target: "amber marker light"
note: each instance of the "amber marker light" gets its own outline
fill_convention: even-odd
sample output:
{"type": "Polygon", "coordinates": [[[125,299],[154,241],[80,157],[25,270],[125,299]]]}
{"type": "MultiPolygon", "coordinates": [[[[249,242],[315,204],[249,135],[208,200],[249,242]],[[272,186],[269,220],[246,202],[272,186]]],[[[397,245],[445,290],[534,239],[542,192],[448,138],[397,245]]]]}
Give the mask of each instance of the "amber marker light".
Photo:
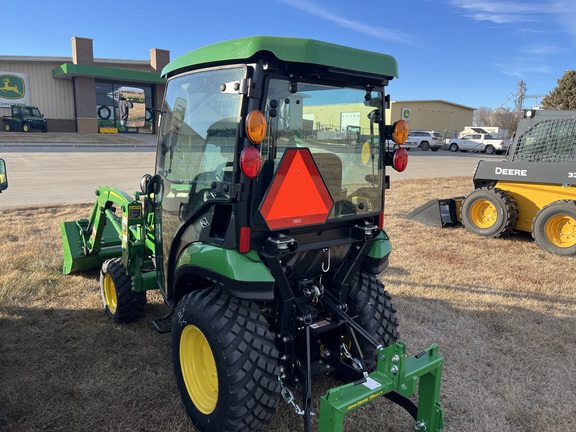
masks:
{"type": "Polygon", "coordinates": [[[394,125],[393,130],[393,134],[392,138],[394,142],[400,145],[404,144],[407,138],[409,132],[408,123],[404,120],[398,120],[394,125]]]}
{"type": "Polygon", "coordinates": [[[254,110],[247,115],[246,122],[246,132],[249,139],[252,143],[256,144],[260,144],[264,139],[266,135],[267,125],[265,117],[263,113],[258,110],[254,110]]]}

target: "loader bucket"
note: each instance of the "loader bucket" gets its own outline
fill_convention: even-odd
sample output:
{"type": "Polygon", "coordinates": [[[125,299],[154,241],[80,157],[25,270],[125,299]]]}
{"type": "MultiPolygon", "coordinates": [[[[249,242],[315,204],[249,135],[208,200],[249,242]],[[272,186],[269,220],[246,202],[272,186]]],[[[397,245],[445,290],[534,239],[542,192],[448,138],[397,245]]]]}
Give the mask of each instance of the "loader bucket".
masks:
{"type": "Polygon", "coordinates": [[[86,239],[91,235],[85,231],[88,225],[88,219],[80,219],[82,220],[63,222],[60,223],[63,245],[63,256],[64,260],[63,269],[63,274],[68,274],[76,271],[100,268],[103,262],[108,259],[121,256],[122,251],[121,246],[121,241],[117,232],[111,225],[106,225],[104,231],[101,242],[102,246],[97,252],[86,254],[86,239]]]}
{"type": "Polygon", "coordinates": [[[406,215],[405,218],[426,224],[441,227],[455,225],[460,222],[458,216],[460,207],[464,197],[452,197],[454,198],[442,199],[434,199],[427,202],[406,215]]]}

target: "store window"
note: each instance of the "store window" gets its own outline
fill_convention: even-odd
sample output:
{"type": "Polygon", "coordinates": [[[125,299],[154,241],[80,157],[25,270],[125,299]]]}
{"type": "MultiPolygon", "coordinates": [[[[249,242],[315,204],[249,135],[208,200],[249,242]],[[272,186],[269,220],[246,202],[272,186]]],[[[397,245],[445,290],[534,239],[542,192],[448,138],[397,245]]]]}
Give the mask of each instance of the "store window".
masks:
{"type": "Polygon", "coordinates": [[[95,85],[96,91],[96,109],[99,128],[106,127],[117,128],[119,132],[140,133],[154,133],[154,128],[153,122],[154,116],[151,107],[153,106],[152,91],[151,86],[141,85],[131,85],[123,83],[116,83],[96,81],[95,85]],[[121,114],[119,108],[120,89],[126,87],[137,88],[143,90],[145,97],[146,110],[144,126],[136,128],[124,126],[121,121],[121,114]]]}

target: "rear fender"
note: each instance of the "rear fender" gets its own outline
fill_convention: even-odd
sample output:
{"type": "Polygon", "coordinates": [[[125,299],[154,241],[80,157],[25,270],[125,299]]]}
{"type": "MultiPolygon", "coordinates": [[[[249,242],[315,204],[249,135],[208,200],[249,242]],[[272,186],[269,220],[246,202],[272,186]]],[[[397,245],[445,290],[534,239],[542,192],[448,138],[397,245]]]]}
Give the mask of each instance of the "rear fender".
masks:
{"type": "Polygon", "coordinates": [[[388,265],[388,258],[392,250],[391,242],[386,232],[383,229],[371,243],[367,255],[362,264],[362,268],[367,272],[373,274],[380,274],[388,265]]]}
{"type": "Polygon", "coordinates": [[[247,253],[241,253],[233,249],[227,249],[212,245],[200,243],[194,243],[183,249],[176,261],[174,283],[168,295],[173,304],[177,304],[180,299],[189,292],[206,287],[208,285],[215,285],[230,295],[240,299],[258,301],[271,301],[274,297],[274,289],[275,281],[270,272],[254,250],[247,253]]]}

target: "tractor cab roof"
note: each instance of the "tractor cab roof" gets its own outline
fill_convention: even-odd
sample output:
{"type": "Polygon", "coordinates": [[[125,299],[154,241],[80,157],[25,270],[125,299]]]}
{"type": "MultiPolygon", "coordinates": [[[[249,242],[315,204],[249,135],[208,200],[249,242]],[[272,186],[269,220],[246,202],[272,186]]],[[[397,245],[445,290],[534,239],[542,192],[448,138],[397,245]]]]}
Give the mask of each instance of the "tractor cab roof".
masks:
{"type": "Polygon", "coordinates": [[[210,66],[241,62],[254,61],[262,58],[277,59],[285,62],[315,65],[357,72],[380,77],[388,80],[398,76],[398,67],[395,58],[389,55],[328,43],[310,39],[263,36],[256,36],[237,39],[213,44],[193,50],[177,58],[168,64],[162,71],[162,76],[167,78],[181,72],[210,66]]]}

